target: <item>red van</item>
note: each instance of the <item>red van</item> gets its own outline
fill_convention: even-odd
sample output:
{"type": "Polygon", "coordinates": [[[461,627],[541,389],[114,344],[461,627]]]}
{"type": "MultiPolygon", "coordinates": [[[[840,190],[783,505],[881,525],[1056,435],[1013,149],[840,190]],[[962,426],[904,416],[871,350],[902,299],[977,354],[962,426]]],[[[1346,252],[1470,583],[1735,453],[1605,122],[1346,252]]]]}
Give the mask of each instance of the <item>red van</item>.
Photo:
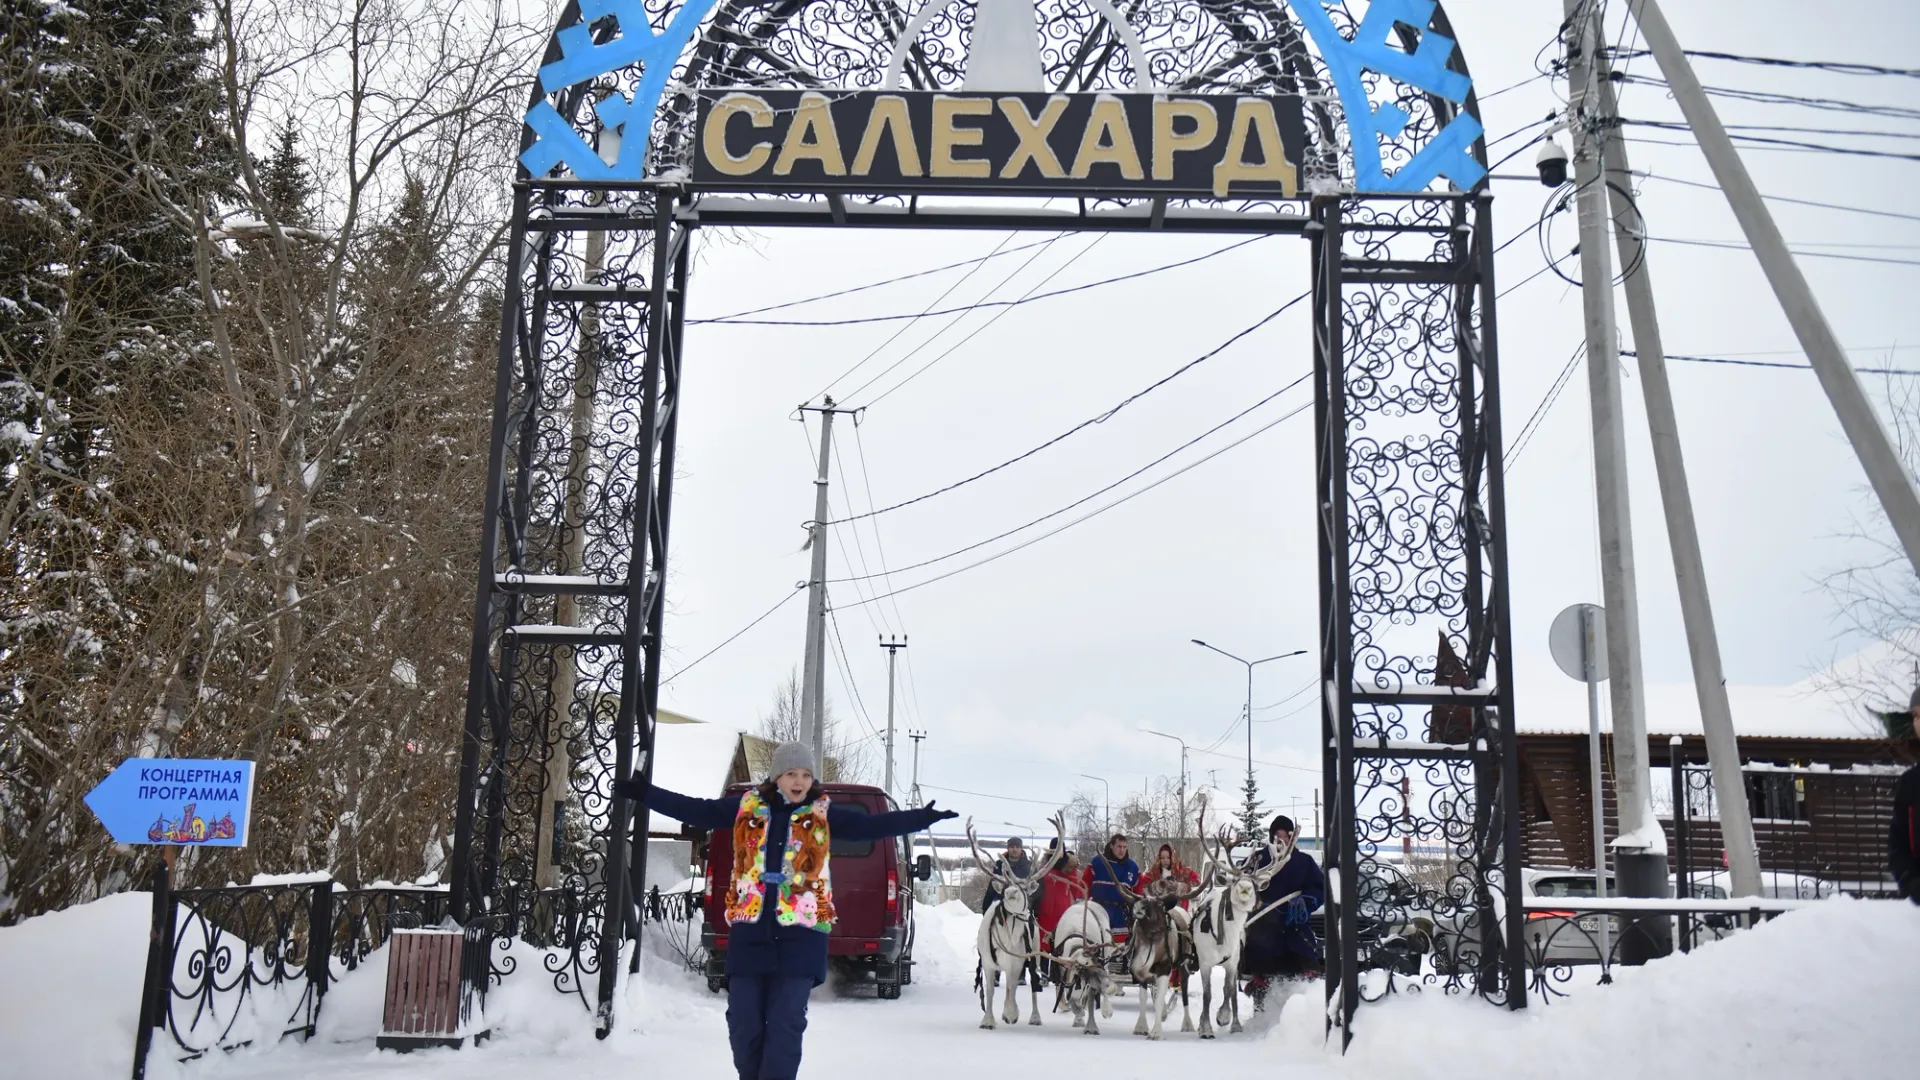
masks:
{"type": "MultiPolygon", "coordinates": [[[[925,881],[933,872],[929,854],[910,860],[910,836],[875,841],[832,839],[830,868],[837,919],[829,943],[829,965],[845,977],[864,979],[870,974],[882,999],[898,999],[901,987],[911,982],[913,933],[911,877],[925,881]]],[[[730,927],[725,918],[725,898],[733,861],[731,830],[715,830],[710,837],[706,861],[703,943],[707,950],[706,975],[709,988],[716,993],[726,987],[726,952],[730,927]]],[[[836,807],[858,813],[881,813],[899,809],[883,789],[866,785],[830,783],[821,786],[836,807]]],[[[724,798],[738,798],[752,785],[739,784],[727,787],[724,798]]]]}

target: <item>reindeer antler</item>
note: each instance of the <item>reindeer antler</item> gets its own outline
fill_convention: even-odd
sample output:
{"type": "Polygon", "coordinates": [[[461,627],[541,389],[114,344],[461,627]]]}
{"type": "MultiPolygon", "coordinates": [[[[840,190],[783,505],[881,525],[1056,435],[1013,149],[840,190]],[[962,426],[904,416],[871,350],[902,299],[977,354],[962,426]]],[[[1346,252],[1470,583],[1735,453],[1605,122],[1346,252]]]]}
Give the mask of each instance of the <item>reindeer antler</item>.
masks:
{"type": "Polygon", "coordinates": [[[990,881],[1003,881],[1003,877],[993,870],[993,863],[987,859],[980,847],[972,817],[969,816],[965,830],[969,840],[973,856],[981,870],[987,874],[990,881]]]}
{"type": "Polygon", "coordinates": [[[1064,858],[1066,850],[1066,828],[1064,810],[1047,819],[1055,827],[1057,841],[1035,866],[1029,880],[1037,880],[1041,878],[1064,858]]]}

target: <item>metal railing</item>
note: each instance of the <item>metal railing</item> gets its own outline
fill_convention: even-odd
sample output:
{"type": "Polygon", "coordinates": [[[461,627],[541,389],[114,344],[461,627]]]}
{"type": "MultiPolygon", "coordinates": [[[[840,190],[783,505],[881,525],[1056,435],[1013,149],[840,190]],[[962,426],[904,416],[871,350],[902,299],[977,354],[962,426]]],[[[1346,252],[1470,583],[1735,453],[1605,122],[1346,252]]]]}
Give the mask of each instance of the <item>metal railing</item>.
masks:
{"type": "MultiPolygon", "coordinates": [[[[132,1069],[133,1080],[142,1080],[156,1037],[170,1041],[181,1061],[197,1058],[213,1050],[232,1050],[258,1041],[313,1036],[329,987],[386,944],[393,930],[450,926],[450,894],[445,886],[389,886],[349,889],[321,875],[305,880],[216,888],[173,888],[164,867],[158,867],[152,881],[152,918],[132,1069]],[[284,1016],[284,1021],[261,1024],[261,1017],[284,1016]]],[[[511,925],[486,917],[470,924],[461,967],[483,1002],[486,988],[514,969],[506,948],[517,938],[544,948],[562,947],[579,930],[586,904],[569,890],[544,890],[538,910],[548,916],[534,925],[511,925]]],[[[698,915],[700,894],[660,892],[648,894],[640,912],[648,923],[683,923],[698,915]]]]}

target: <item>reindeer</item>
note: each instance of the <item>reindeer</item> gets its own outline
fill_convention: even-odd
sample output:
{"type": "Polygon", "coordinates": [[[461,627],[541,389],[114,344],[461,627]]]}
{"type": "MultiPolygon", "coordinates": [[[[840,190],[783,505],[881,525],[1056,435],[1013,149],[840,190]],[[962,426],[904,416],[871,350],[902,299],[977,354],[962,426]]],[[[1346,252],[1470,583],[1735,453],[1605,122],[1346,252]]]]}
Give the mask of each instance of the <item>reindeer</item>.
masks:
{"type": "MultiPolygon", "coordinates": [[[[1236,860],[1231,828],[1225,826],[1209,842],[1212,865],[1208,876],[1215,887],[1193,908],[1192,931],[1196,962],[1195,974],[1203,987],[1203,1004],[1199,1030],[1200,1039],[1213,1039],[1215,1025],[1226,1026],[1231,1018],[1230,1033],[1242,1033],[1237,988],[1238,973],[1248,927],[1253,918],[1259,894],[1284,862],[1278,856],[1255,871],[1251,855],[1244,861],[1236,860]],[[1216,1017],[1211,1006],[1211,973],[1216,966],[1224,971],[1223,1000],[1216,1017]]],[[[1201,820],[1201,835],[1205,836],[1204,814],[1201,820]]]]}
{"type": "Polygon", "coordinates": [[[976,944],[980,959],[983,1018],[980,1027],[991,1030],[997,1026],[990,1005],[1002,972],[1008,976],[1002,1017],[1007,1024],[1018,1024],[1017,989],[1022,977],[1031,971],[1031,1025],[1041,1025],[1036,960],[1040,955],[1038,922],[1035,916],[1035,894],[1045,873],[1063,856],[1066,847],[1064,814],[1056,814],[1051,820],[1060,841],[1046,852],[1027,878],[996,873],[990,860],[982,853],[972,821],[965,827],[977,863],[1001,896],[984,911],[976,944]]]}
{"type": "Polygon", "coordinates": [[[1052,941],[1052,957],[1057,987],[1055,1012],[1063,999],[1072,1009],[1074,1027],[1082,1028],[1084,1034],[1099,1035],[1098,1016],[1111,1017],[1113,1012],[1111,977],[1106,969],[1107,959],[1116,947],[1105,909],[1090,900],[1080,900],[1065,911],[1055,928],[1052,941]]]}
{"type": "MultiPolygon", "coordinates": [[[[1156,1041],[1162,1038],[1162,1023],[1173,1007],[1168,992],[1174,971],[1187,967],[1192,956],[1192,940],[1185,928],[1187,914],[1176,907],[1179,901],[1193,895],[1181,888],[1151,889],[1143,894],[1120,884],[1118,889],[1131,900],[1131,927],[1127,956],[1129,973],[1139,988],[1140,1014],[1133,1033],[1156,1041]],[[1149,989],[1151,993],[1151,1026],[1149,1022],[1149,989]]],[[[1194,1030],[1189,1013],[1185,1018],[1183,1031],[1194,1030]]]]}

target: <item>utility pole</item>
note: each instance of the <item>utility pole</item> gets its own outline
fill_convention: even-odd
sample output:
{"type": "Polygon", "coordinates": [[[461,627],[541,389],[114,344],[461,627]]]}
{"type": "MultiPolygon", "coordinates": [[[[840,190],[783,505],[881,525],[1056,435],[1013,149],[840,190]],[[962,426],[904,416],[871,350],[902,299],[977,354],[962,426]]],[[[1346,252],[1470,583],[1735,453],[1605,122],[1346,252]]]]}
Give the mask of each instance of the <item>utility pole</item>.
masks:
{"type": "Polygon", "coordinates": [[[1645,220],[1631,197],[1631,175],[1606,54],[1595,56],[1606,182],[1611,203],[1615,239],[1624,273],[1624,289],[1653,450],[1698,701],[1721,814],[1720,821],[1734,896],[1761,896],[1760,868],[1704,567],[1650,277],[1645,220]]]}
{"type": "MultiPolygon", "coordinates": [[[[1914,570],[1920,574],[1920,495],[1826,318],[1683,51],[1655,0],[1629,0],[1629,6],[1688,124],[1822,386],[1914,570]]],[[[1719,788],[1719,770],[1715,769],[1716,795],[1719,788]]]]}
{"type": "Polygon", "coordinates": [[[808,527],[812,558],[808,588],[808,607],[802,682],[801,742],[811,747],[816,767],[825,776],[824,696],[826,545],[826,524],[829,514],[828,493],[832,422],[836,414],[858,411],[836,409],[832,398],[827,396],[820,407],[802,406],[799,412],[821,412],[822,422],[814,516],[808,527]]]}
{"type": "Polygon", "coordinates": [[[882,637],[880,646],[888,652],[888,677],[887,721],[885,740],[885,779],[884,790],[891,796],[894,789],[894,760],[895,730],[894,719],[895,697],[895,665],[898,650],[907,646],[907,639],[904,634],[896,641],[882,637]]]}
{"type": "Polygon", "coordinates": [[[918,780],[920,753],[920,744],[927,736],[924,731],[910,731],[908,735],[914,745],[912,783],[910,794],[910,805],[915,808],[923,806],[921,789],[918,780]]]}
{"type": "Polygon", "coordinates": [[[1659,833],[1651,806],[1634,565],[1619,368],[1619,352],[1613,304],[1613,268],[1608,245],[1608,220],[1595,63],[1601,39],[1597,15],[1583,0],[1564,0],[1570,87],[1567,121],[1572,133],[1592,420],[1600,551],[1611,688],[1616,795],[1619,817],[1616,863],[1621,894],[1630,897],[1659,897],[1668,893],[1663,834],[1659,833]]]}

